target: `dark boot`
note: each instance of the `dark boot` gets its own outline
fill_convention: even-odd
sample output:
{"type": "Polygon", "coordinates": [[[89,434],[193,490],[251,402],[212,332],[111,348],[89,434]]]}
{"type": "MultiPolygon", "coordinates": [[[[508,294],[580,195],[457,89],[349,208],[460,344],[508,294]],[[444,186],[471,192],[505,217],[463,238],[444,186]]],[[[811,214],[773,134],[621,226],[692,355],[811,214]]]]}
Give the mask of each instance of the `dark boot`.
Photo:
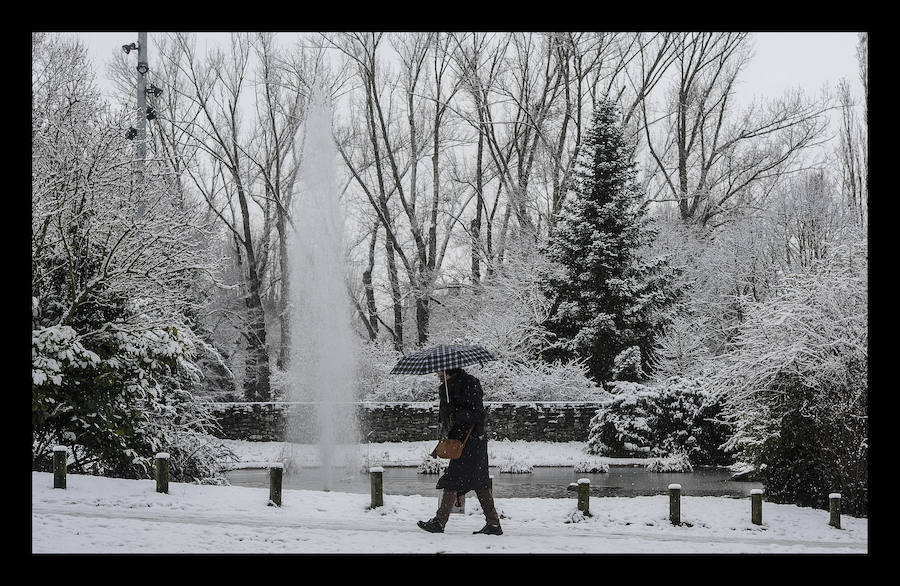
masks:
{"type": "Polygon", "coordinates": [[[418,521],[417,525],[424,530],[433,533],[444,533],[444,526],[437,518],[433,518],[426,522],[424,521],[418,521]]]}
{"type": "Polygon", "coordinates": [[[481,530],[473,532],[473,534],[499,535],[503,534],[502,527],[498,524],[493,524],[487,523],[481,530]]]}

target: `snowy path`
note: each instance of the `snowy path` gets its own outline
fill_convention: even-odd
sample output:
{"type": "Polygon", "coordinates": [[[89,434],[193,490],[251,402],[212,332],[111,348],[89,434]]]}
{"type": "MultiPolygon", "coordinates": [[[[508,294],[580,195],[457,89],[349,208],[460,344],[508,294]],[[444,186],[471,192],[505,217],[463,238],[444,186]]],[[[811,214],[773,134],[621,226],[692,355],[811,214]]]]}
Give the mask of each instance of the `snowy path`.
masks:
{"type": "MultiPolygon", "coordinates": [[[[359,527],[357,523],[337,520],[318,521],[312,520],[281,520],[252,518],[247,516],[224,519],[202,514],[179,513],[175,514],[156,511],[124,510],[98,510],[89,508],[55,507],[38,506],[32,508],[32,515],[47,519],[57,516],[80,517],[94,520],[99,527],[107,527],[100,519],[136,520],[159,524],[175,524],[238,529],[261,528],[281,530],[299,529],[313,531],[324,531],[337,534],[344,532],[371,532],[382,534],[410,533],[418,537],[441,537],[427,535],[410,522],[380,520],[377,526],[359,527]]],[[[566,531],[564,537],[568,538],[598,540],[641,540],[651,547],[653,541],[701,544],[715,550],[735,544],[748,544],[781,550],[801,547],[805,552],[814,547],[827,551],[851,553],[867,553],[866,545],[850,546],[846,543],[803,540],[754,538],[734,536],[726,538],[724,543],[710,543],[710,536],[668,535],[637,531],[628,533],[604,530],[578,530],[577,525],[566,531]]],[[[545,530],[523,527],[527,534],[512,534],[516,523],[506,522],[504,539],[517,539],[562,537],[558,530],[545,530]]],[[[448,524],[448,529],[444,536],[452,538],[455,534],[472,535],[468,529],[453,527],[448,524]]],[[[472,539],[487,539],[480,535],[472,539]]]]}

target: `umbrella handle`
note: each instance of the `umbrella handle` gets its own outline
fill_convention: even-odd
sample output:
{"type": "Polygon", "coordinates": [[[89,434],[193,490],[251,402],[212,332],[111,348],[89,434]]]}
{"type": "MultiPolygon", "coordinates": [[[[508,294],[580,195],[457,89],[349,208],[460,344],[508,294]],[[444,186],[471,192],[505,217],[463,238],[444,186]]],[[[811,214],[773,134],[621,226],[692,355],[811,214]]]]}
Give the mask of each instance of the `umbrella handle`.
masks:
{"type": "Polygon", "coordinates": [[[450,401],[449,400],[449,392],[447,384],[446,373],[445,371],[444,381],[445,389],[445,393],[447,401],[448,407],[449,408],[450,401]]]}

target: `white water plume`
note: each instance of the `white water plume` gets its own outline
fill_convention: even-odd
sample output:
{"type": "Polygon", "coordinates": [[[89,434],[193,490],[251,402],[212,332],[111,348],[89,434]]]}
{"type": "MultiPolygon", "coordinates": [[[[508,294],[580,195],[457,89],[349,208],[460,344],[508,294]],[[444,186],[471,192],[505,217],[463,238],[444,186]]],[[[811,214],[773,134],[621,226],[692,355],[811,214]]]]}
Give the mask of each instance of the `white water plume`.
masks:
{"type": "Polygon", "coordinates": [[[358,430],[353,392],[356,364],[354,339],[356,335],[351,326],[351,310],[345,283],[345,266],[344,220],[337,178],[337,150],[332,137],[332,110],[320,94],[312,98],[306,121],[302,163],[292,204],[293,234],[289,250],[291,262],[292,340],[291,373],[289,401],[315,402],[316,421],[295,421],[293,425],[313,425],[313,430],[287,429],[287,441],[300,437],[300,431],[312,431],[320,448],[320,464],[325,490],[331,490],[337,468],[356,466],[358,430]]]}

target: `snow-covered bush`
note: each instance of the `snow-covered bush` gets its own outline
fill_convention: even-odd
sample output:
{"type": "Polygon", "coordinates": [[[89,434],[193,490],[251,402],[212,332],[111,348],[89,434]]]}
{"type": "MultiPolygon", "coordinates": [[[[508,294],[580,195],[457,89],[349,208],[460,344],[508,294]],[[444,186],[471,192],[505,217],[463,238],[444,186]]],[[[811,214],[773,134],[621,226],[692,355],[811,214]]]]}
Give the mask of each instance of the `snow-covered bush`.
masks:
{"type": "Polygon", "coordinates": [[[443,474],[449,464],[449,460],[440,458],[434,458],[427,454],[424,459],[417,468],[417,473],[424,474],[443,474]]]}
{"type": "Polygon", "coordinates": [[[100,362],[99,356],[84,347],[78,340],[75,330],[69,326],[57,325],[32,331],[32,384],[38,386],[48,383],[56,385],[62,384],[64,373],[71,369],[84,369],[100,362]]]}
{"type": "MultiPolygon", "coordinates": [[[[500,360],[470,366],[465,369],[480,380],[484,393],[483,401],[591,401],[605,395],[604,391],[589,378],[584,364],[579,362],[559,363],[549,363],[539,360],[513,362],[500,354],[500,360]]],[[[386,343],[369,343],[360,348],[357,372],[357,387],[360,400],[369,401],[436,401],[439,385],[436,375],[389,375],[390,370],[402,356],[386,343]]],[[[432,342],[437,345],[442,341],[438,338],[432,342]]],[[[470,341],[453,340],[459,343],[469,343],[470,341]]]]}
{"type": "Polygon", "coordinates": [[[665,456],[684,451],[696,464],[727,464],[731,459],[720,447],[728,438],[729,426],[715,417],[721,408],[712,394],[700,388],[701,383],[695,380],[674,377],[658,388],[630,382],[616,382],[608,384],[613,394],[601,401],[601,406],[591,421],[587,449],[589,453],[615,457],[632,457],[665,456]]]}
{"type": "Polygon", "coordinates": [[[70,445],[74,459],[72,471],[130,477],[152,475],[152,459],[156,452],[167,451],[172,455],[170,472],[174,480],[185,481],[219,478],[220,463],[230,456],[208,439],[216,424],[213,415],[182,387],[200,375],[192,363],[194,344],[190,330],[173,326],[142,331],[116,331],[81,342],[76,331],[68,326],[51,326],[32,331],[32,411],[33,457],[37,469],[49,469],[54,443],[70,445]],[[85,347],[90,342],[96,352],[85,347]]]}
{"type": "Polygon", "coordinates": [[[589,436],[586,448],[588,453],[614,457],[643,456],[653,448],[653,434],[648,421],[653,415],[653,407],[658,394],[654,389],[635,383],[614,383],[609,385],[613,395],[601,400],[601,405],[590,423],[589,436]]]}
{"type": "Polygon", "coordinates": [[[601,461],[595,458],[586,458],[578,461],[574,464],[574,471],[577,473],[608,473],[609,469],[609,464],[601,461]]]}
{"type": "Polygon", "coordinates": [[[436,375],[390,375],[390,370],[404,356],[385,341],[361,344],[357,353],[356,394],[360,401],[436,401],[438,382],[436,375]]]}
{"type": "Polygon", "coordinates": [[[665,458],[655,458],[645,467],[652,472],[689,472],[693,471],[693,467],[687,454],[683,453],[677,453],[665,458]]]}
{"type": "Polygon", "coordinates": [[[521,457],[512,456],[497,463],[500,473],[511,473],[515,474],[528,473],[532,473],[533,469],[533,465],[530,464],[521,457]]]}
{"type": "Polygon", "coordinates": [[[472,367],[469,371],[481,380],[486,401],[594,401],[605,395],[605,391],[590,379],[585,365],[581,362],[549,363],[538,360],[534,361],[513,363],[502,359],[495,362],[486,363],[483,367],[472,367]]]}
{"type": "Polygon", "coordinates": [[[841,492],[843,510],[864,515],[867,509],[868,385],[867,245],[864,236],[845,245],[833,245],[827,256],[797,273],[781,276],[777,293],[762,303],[747,302],[745,318],[729,350],[717,360],[717,370],[710,380],[711,388],[722,395],[726,416],[734,423],[735,433],[728,445],[764,474],[767,497],[776,502],[792,502],[807,506],[826,507],[829,492],[841,492]]]}

